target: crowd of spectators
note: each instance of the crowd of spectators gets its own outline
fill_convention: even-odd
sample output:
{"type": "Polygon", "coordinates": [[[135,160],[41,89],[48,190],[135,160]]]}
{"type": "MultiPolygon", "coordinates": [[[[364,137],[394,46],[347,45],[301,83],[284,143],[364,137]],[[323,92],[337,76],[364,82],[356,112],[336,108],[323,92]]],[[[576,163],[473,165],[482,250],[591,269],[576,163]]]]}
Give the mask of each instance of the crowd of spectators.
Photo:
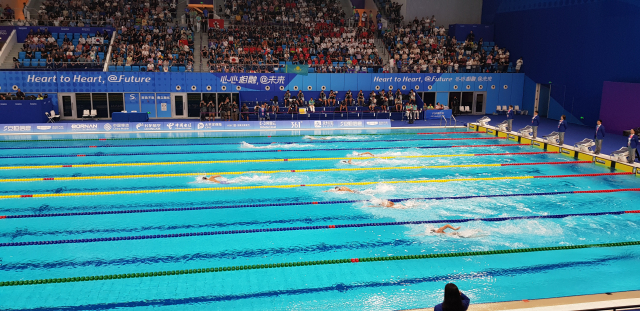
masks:
{"type": "Polygon", "coordinates": [[[224,17],[234,19],[236,24],[256,25],[260,26],[277,24],[284,25],[303,25],[307,23],[314,23],[318,24],[323,23],[345,26],[345,13],[341,6],[340,1],[332,0],[300,0],[298,1],[286,0],[262,1],[240,0],[225,0],[224,17]]]}
{"type": "Polygon", "coordinates": [[[114,39],[111,58],[111,65],[120,66],[140,66],[146,71],[165,72],[172,71],[171,67],[185,67],[185,71],[193,71],[194,56],[193,49],[194,42],[191,30],[186,28],[161,27],[145,26],[139,29],[135,28],[127,28],[124,25],[114,39]]]}
{"type": "Polygon", "coordinates": [[[27,65],[28,60],[30,66],[38,66],[42,67],[43,62],[47,69],[68,68],[88,68],[99,67],[104,61],[104,53],[107,48],[107,43],[110,38],[110,34],[106,31],[98,31],[94,34],[61,34],[48,32],[48,29],[34,31],[31,30],[22,46],[18,59],[14,58],[14,67],[19,68],[27,65]]]}
{"type": "Polygon", "coordinates": [[[36,23],[41,26],[95,27],[110,26],[118,27],[125,26],[128,28],[136,26],[145,26],[149,25],[160,26],[171,23],[176,16],[177,0],[164,1],[156,0],[144,0],[140,1],[126,0],[65,0],[61,1],[51,0],[45,0],[41,5],[37,13],[37,18],[32,16],[31,19],[36,19],[36,23]]]}
{"type": "Polygon", "coordinates": [[[312,0],[310,1],[261,3],[248,1],[228,1],[226,11],[230,14],[242,14],[242,18],[238,19],[235,24],[224,29],[211,28],[208,32],[208,45],[202,49],[201,54],[207,68],[212,72],[273,72],[276,67],[286,64],[310,66],[316,72],[332,72],[336,73],[365,72],[370,68],[376,71],[384,65],[382,60],[374,43],[375,31],[363,26],[345,26],[344,13],[336,1],[325,2],[312,0]]]}
{"type": "Polygon", "coordinates": [[[472,31],[467,37],[465,41],[460,42],[447,35],[444,26],[439,27],[435,26],[435,17],[430,18],[415,19],[402,27],[397,27],[392,31],[385,33],[383,40],[391,56],[389,63],[390,70],[395,72],[412,73],[432,73],[487,72],[506,72],[509,65],[509,51],[494,45],[490,50],[484,49],[483,39],[476,40],[472,31]]]}
{"type": "Polygon", "coordinates": [[[11,20],[13,20],[15,17],[15,11],[11,8],[9,4],[7,4],[3,7],[4,6],[0,5],[0,19],[11,20]]]}
{"type": "Polygon", "coordinates": [[[401,8],[403,4],[400,4],[396,2],[392,2],[389,0],[384,0],[381,4],[382,9],[391,24],[397,27],[401,26],[404,20],[404,16],[400,12],[401,8]]]}

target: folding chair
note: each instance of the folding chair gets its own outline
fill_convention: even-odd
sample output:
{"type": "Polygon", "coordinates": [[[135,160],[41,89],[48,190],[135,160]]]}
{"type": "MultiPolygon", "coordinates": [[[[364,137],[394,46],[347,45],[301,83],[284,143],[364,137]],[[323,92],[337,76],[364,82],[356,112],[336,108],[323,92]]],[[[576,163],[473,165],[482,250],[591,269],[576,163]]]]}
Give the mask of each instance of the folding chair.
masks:
{"type": "Polygon", "coordinates": [[[56,110],[51,110],[50,114],[54,122],[56,121],[56,117],[57,118],[59,119],[60,115],[56,114],[55,111],[56,110]]]}

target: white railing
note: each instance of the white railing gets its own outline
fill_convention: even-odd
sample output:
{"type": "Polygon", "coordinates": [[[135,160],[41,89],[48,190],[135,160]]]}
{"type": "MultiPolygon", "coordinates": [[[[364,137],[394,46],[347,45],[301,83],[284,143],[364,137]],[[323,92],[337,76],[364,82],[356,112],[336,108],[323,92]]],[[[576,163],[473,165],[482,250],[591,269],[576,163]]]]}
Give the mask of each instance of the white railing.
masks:
{"type": "Polygon", "coordinates": [[[7,57],[9,57],[13,46],[18,43],[17,42],[17,37],[16,30],[13,30],[7,39],[2,48],[0,51],[0,63],[3,63],[7,57]]]}

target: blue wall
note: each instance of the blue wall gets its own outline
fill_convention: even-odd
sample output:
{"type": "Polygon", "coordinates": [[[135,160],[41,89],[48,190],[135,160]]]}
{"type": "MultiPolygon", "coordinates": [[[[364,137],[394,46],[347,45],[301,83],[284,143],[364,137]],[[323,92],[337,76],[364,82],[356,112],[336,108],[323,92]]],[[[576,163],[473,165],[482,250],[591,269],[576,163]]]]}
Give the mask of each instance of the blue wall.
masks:
{"type": "MultiPolygon", "coordinates": [[[[490,74],[486,73],[452,74],[310,74],[305,76],[293,74],[248,74],[194,73],[158,73],[136,72],[119,73],[99,72],[48,72],[9,71],[0,73],[0,90],[12,90],[14,86],[19,87],[26,93],[56,93],[60,92],[93,93],[160,93],[193,92],[199,93],[212,92],[240,92],[242,96],[241,100],[265,100],[277,95],[281,100],[283,92],[287,89],[296,94],[296,87],[306,93],[305,99],[316,97],[324,86],[327,96],[330,90],[340,91],[339,98],[343,98],[345,91],[350,90],[356,95],[359,90],[363,90],[367,96],[371,90],[395,90],[400,89],[406,94],[412,89],[418,92],[439,92],[437,100],[443,104],[448,104],[448,100],[442,100],[447,92],[467,92],[478,91],[487,92],[486,112],[492,113],[498,105],[520,105],[523,101],[525,78],[524,74],[490,74]]],[[[151,112],[154,117],[157,111],[150,104],[152,94],[148,94],[146,106],[144,98],[140,110],[151,112]]]]}
{"type": "Polygon", "coordinates": [[[564,92],[552,92],[551,112],[550,117],[557,117],[562,113],[568,114],[569,121],[575,123],[594,124],[599,117],[603,81],[640,82],[640,64],[637,60],[637,53],[640,49],[640,41],[636,38],[640,30],[640,1],[630,0],[483,0],[482,24],[494,24],[496,45],[509,49],[512,62],[523,56],[525,74],[537,83],[546,83],[553,82],[554,86],[566,88],[564,92]]]}

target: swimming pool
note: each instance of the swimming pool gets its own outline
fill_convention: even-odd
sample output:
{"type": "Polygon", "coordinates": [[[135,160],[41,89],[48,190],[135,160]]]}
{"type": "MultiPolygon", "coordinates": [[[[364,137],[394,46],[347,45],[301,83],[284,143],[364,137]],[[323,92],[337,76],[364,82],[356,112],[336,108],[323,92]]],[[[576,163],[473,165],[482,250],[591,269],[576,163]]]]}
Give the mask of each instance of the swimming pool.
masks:
{"type": "Polygon", "coordinates": [[[107,310],[111,309],[208,310],[385,310],[429,307],[441,301],[444,284],[454,281],[475,303],[552,297],[639,289],[640,246],[615,244],[595,248],[561,249],[570,246],[640,241],[640,215],[633,213],[614,213],[638,209],[638,191],[596,192],[600,190],[640,188],[640,178],[557,154],[462,129],[417,129],[235,133],[178,133],[30,136],[8,136],[0,145],[0,216],[0,261],[0,307],[4,310],[107,310]],[[429,231],[447,223],[462,227],[457,236],[436,234],[429,231]],[[202,181],[200,175],[223,174],[225,185],[202,181]],[[399,208],[380,208],[381,200],[392,200],[399,208]],[[358,192],[324,192],[343,185],[358,192]],[[47,284],[20,284],[24,281],[45,279],[47,284]],[[372,152],[377,158],[355,156],[364,152],[372,152]],[[96,280],[65,282],[82,276],[96,280]],[[456,254],[444,259],[433,254],[456,254]],[[513,250],[498,255],[496,250],[513,250]],[[558,219],[550,216],[572,214],[558,219]]]}

